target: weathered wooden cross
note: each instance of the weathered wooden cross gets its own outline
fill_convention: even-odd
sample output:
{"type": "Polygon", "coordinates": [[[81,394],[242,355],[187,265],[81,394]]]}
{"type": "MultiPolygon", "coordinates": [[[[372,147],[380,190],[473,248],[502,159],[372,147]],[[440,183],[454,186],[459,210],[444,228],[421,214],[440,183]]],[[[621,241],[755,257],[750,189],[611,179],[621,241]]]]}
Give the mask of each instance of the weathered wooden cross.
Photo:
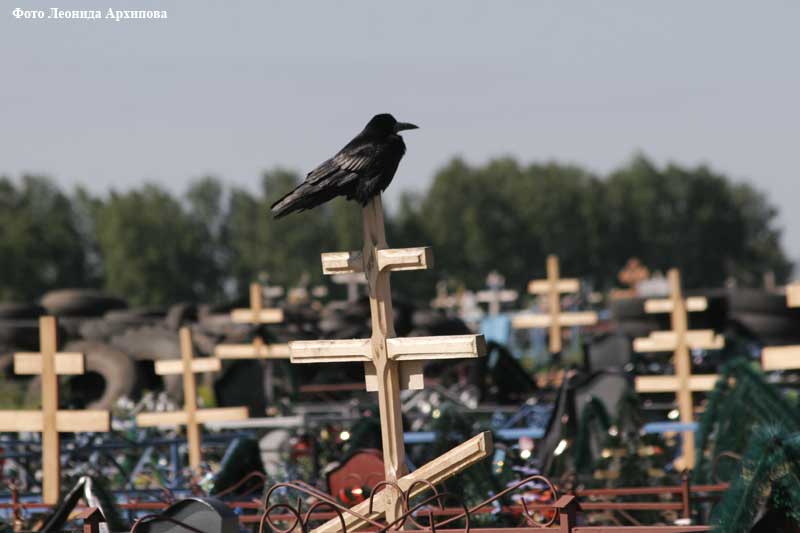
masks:
{"type": "Polygon", "coordinates": [[[521,313],[512,318],[512,327],[518,329],[549,328],[549,349],[552,354],[560,353],[562,349],[562,342],[561,327],[567,327],[597,324],[598,317],[595,312],[561,312],[561,293],[577,293],[580,289],[579,279],[573,278],[560,279],[558,257],[551,254],[547,258],[546,266],[547,270],[547,279],[541,280],[534,280],[529,283],[528,290],[530,294],[547,295],[547,313],[521,313]]]}
{"type": "Polygon", "coordinates": [[[40,330],[40,353],[15,353],[14,358],[14,373],[25,375],[41,375],[42,411],[20,410],[0,410],[0,431],[27,432],[40,432],[42,441],[43,503],[56,504],[60,496],[60,458],[59,433],[84,431],[91,432],[106,432],[110,430],[110,413],[104,410],[58,410],[58,375],[78,375],[84,373],[84,355],[80,353],[57,352],[57,336],[56,319],[50,315],[39,318],[40,330]]]}
{"type": "MultiPolygon", "coordinates": [[[[637,392],[653,393],[676,392],[681,423],[691,424],[693,420],[693,392],[712,390],[718,378],[717,374],[701,375],[692,375],[689,349],[721,349],[724,345],[724,338],[710,330],[688,330],[688,312],[704,311],[707,307],[707,300],[703,297],[695,297],[683,298],[680,275],[678,269],[671,269],[668,274],[671,296],[667,299],[653,299],[645,301],[645,312],[650,313],[671,313],[671,331],[660,331],[651,333],[648,337],[635,339],[633,346],[635,352],[673,352],[674,376],[636,376],[635,387],[637,392]]],[[[689,430],[683,433],[683,448],[682,467],[691,469],[694,465],[695,453],[694,432],[689,430]]]]}
{"type": "Polygon", "coordinates": [[[500,314],[502,303],[512,302],[518,300],[518,295],[517,291],[510,289],[505,289],[505,279],[498,271],[492,271],[487,276],[486,280],[487,290],[478,291],[477,296],[477,301],[488,304],[489,314],[494,316],[500,314]]]}
{"type": "MultiPolygon", "coordinates": [[[[220,344],[215,347],[215,356],[221,359],[289,359],[289,349],[287,344],[266,344],[260,336],[256,335],[251,344],[220,344]]],[[[246,309],[234,309],[231,313],[231,319],[237,323],[262,324],[274,324],[282,322],[284,318],[283,310],[279,308],[263,308],[263,301],[262,286],[254,282],[250,287],[250,307],[246,309]]]]}
{"type": "MultiPolygon", "coordinates": [[[[482,335],[466,335],[431,337],[396,338],[389,274],[394,271],[427,269],[432,265],[432,252],[429,247],[398,249],[389,249],[385,239],[384,218],[381,200],[378,195],[364,207],[362,213],[364,241],[363,251],[322,253],[323,273],[328,274],[363,273],[367,280],[371,309],[372,335],[371,339],[296,341],[290,343],[291,359],[293,363],[318,363],[363,362],[365,367],[366,389],[378,393],[384,463],[386,480],[403,486],[406,471],[400,396],[401,388],[419,389],[423,387],[422,367],[425,361],[434,359],[471,358],[485,355],[485,342],[482,335]]],[[[401,515],[402,503],[392,489],[383,491],[386,517],[390,523],[401,515]]],[[[444,457],[431,463],[436,472],[459,470],[462,466],[464,454],[456,454],[445,461],[444,457]]],[[[471,446],[486,450],[487,443],[485,434],[479,443],[471,446]]],[[[331,525],[326,525],[319,529],[324,532],[326,527],[339,528],[338,519],[331,525]]]]}
{"type": "MultiPolygon", "coordinates": [[[[800,345],[789,345],[785,346],[778,346],[764,347],[762,350],[762,367],[763,371],[780,370],[800,369],[800,345]]],[[[800,307],[800,281],[786,286],[787,306],[794,308],[800,307]]]]}
{"type": "Polygon", "coordinates": [[[222,362],[215,357],[193,359],[192,339],[190,329],[185,327],[180,329],[180,338],[181,360],[159,360],[155,362],[155,370],[157,375],[169,375],[182,374],[183,380],[184,409],[180,411],[139,413],[136,417],[136,424],[142,427],[173,426],[186,425],[187,441],[190,467],[197,472],[201,462],[201,440],[200,425],[209,422],[243,420],[248,418],[248,411],[246,407],[213,408],[198,408],[197,399],[195,373],[220,371],[222,362]]]}

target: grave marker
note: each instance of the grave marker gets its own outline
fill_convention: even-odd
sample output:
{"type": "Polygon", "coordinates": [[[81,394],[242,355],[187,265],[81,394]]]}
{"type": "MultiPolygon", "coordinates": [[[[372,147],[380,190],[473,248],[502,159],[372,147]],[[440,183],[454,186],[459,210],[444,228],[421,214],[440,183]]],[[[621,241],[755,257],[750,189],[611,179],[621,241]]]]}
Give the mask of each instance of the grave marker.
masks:
{"type": "Polygon", "coordinates": [[[547,313],[521,313],[512,318],[512,327],[520,329],[549,328],[549,349],[552,354],[561,353],[562,345],[561,328],[596,324],[599,316],[594,312],[561,312],[561,294],[568,293],[577,293],[580,289],[580,281],[575,278],[560,278],[558,257],[552,254],[547,257],[547,279],[541,280],[534,280],[529,283],[528,293],[547,296],[547,313]]]}
{"type": "MultiPolygon", "coordinates": [[[[675,371],[675,376],[636,376],[635,387],[637,392],[653,393],[676,392],[681,423],[685,425],[694,422],[692,392],[712,390],[718,378],[717,374],[709,375],[692,375],[689,349],[721,349],[724,345],[724,338],[711,330],[688,330],[688,312],[704,311],[707,307],[707,300],[703,297],[683,298],[679,270],[671,269],[668,274],[670,289],[670,297],[666,299],[652,299],[645,302],[645,312],[650,313],[670,313],[672,330],[652,332],[648,337],[635,339],[633,346],[635,352],[661,352],[672,351],[675,371]]],[[[691,469],[694,465],[695,453],[694,432],[690,430],[683,433],[683,467],[691,469]]]]}
{"type": "MultiPolygon", "coordinates": [[[[485,341],[481,335],[469,335],[405,338],[396,338],[389,274],[393,271],[428,269],[432,264],[432,250],[428,247],[397,249],[389,249],[386,242],[381,198],[377,195],[362,210],[364,246],[361,251],[322,253],[323,273],[328,274],[363,273],[367,281],[371,309],[372,335],[371,339],[300,341],[290,342],[291,359],[293,363],[364,362],[367,391],[377,391],[380,415],[383,455],[386,481],[399,483],[405,476],[405,453],[400,396],[401,388],[419,389],[423,387],[422,365],[428,360],[485,356],[485,341]]],[[[402,502],[392,490],[384,490],[383,494],[387,520],[392,523],[402,513],[402,502]]]]}
{"type": "Polygon", "coordinates": [[[14,355],[14,371],[18,374],[34,374],[41,375],[42,411],[20,410],[0,410],[0,431],[25,432],[40,432],[42,440],[42,466],[43,476],[42,499],[44,503],[56,505],[60,496],[60,451],[59,434],[65,432],[106,432],[110,430],[110,413],[105,410],[58,410],[58,375],[79,375],[84,373],[84,354],[57,352],[57,330],[55,317],[45,316],[39,318],[40,330],[40,353],[18,353],[14,355]]]}
{"type": "Polygon", "coordinates": [[[136,416],[136,424],[142,427],[173,426],[184,425],[186,428],[190,467],[196,472],[201,462],[201,440],[200,425],[205,423],[248,419],[247,407],[211,408],[198,408],[197,401],[195,373],[220,371],[222,362],[216,358],[204,358],[194,359],[193,354],[191,334],[189,328],[183,327],[180,331],[181,360],[159,360],[155,362],[155,370],[157,375],[167,375],[182,374],[183,380],[184,407],[182,411],[141,413],[136,416]]]}

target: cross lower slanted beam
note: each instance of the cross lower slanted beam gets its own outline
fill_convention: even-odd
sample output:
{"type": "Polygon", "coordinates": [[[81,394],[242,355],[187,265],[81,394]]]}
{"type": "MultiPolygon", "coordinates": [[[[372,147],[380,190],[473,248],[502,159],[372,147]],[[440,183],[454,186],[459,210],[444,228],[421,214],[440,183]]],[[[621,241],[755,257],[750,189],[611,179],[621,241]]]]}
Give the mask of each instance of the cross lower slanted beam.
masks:
{"type": "Polygon", "coordinates": [[[78,375],[84,373],[84,356],[80,353],[57,352],[57,323],[53,316],[40,317],[40,353],[17,353],[14,357],[14,370],[16,374],[31,375],[41,375],[42,411],[18,410],[0,410],[0,431],[19,432],[39,432],[42,436],[42,501],[48,504],[56,504],[60,496],[60,451],[59,434],[67,432],[106,432],[110,430],[110,413],[104,410],[58,410],[58,375],[78,375]]]}
{"type": "Polygon", "coordinates": [[[249,418],[247,407],[214,408],[204,409],[198,408],[196,388],[195,373],[214,372],[221,370],[221,360],[214,358],[194,359],[193,354],[191,333],[186,327],[180,329],[180,338],[181,360],[156,360],[155,370],[158,375],[174,375],[179,374],[183,376],[183,385],[184,407],[182,411],[158,413],[141,413],[136,416],[136,424],[142,427],[186,426],[189,466],[197,472],[201,463],[201,440],[200,425],[209,422],[216,422],[242,420],[249,418]]]}
{"type": "MultiPolygon", "coordinates": [[[[493,450],[492,434],[488,432],[483,432],[452,449],[414,471],[396,480],[397,484],[404,492],[412,488],[409,497],[414,497],[429,489],[426,483],[416,483],[420,481],[436,485],[454,476],[487,457],[493,450]]],[[[386,512],[386,504],[383,498],[375,498],[370,514],[370,501],[368,500],[353,507],[353,511],[374,520],[380,520],[386,512]]],[[[350,513],[343,513],[347,532],[352,532],[362,530],[372,525],[350,513]]],[[[311,533],[335,533],[341,531],[341,522],[338,517],[314,529],[311,533]]]]}
{"type": "MultiPolygon", "coordinates": [[[[485,354],[485,341],[481,335],[396,339],[389,274],[394,271],[427,269],[433,265],[432,250],[428,247],[389,249],[386,242],[383,210],[380,196],[375,196],[362,210],[364,245],[361,251],[325,253],[321,256],[324,274],[363,273],[366,279],[370,301],[372,335],[370,339],[319,341],[297,341],[290,343],[291,358],[293,363],[313,363],[354,361],[364,363],[366,388],[378,393],[383,454],[386,480],[392,482],[402,479],[406,469],[400,396],[401,388],[421,388],[423,384],[422,366],[426,360],[462,357],[478,357],[485,354]]],[[[387,516],[390,523],[401,514],[401,501],[392,490],[382,492],[387,516]]]]}
{"type": "MultiPolygon", "coordinates": [[[[718,375],[692,375],[689,349],[720,349],[724,347],[724,337],[718,335],[712,330],[688,330],[688,312],[704,311],[707,307],[707,300],[702,297],[683,298],[680,276],[678,269],[671,269],[668,274],[670,297],[666,299],[653,299],[645,302],[645,312],[650,313],[671,313],[671,330],[653,332],[647,337],[635,339],[633,345],[634,351],[640,353],[673,351],[674,376],[642,376],[636,378],[636,392],[652,393],[675,392],[677,400],[681,423],[689,425],[694,421],[694,407],[692,393],[712,390],[718,378],[718,375]]],[[[682,467],[692,469],[695,461],[695,450],[694,433],[686,430],[683,434],[683,444],[682,467]]]]}
{"type": "Polygon", "coordinates": [[[583,326],[596,324],[598,320],[597,314],[593,312],[561,312],[561,295],[565,293],[577,293],[580,289],[579,280],[571,278],[565,279],[560,279],[560,269],[557,256],[551,254],[547,258],[547,280],[534,280],[529,283],[528,292],[535,295],[547,296],[547,313],[521,313],[512,318],[512,327],[516,329],[549,329],[549,349],[551,353],[556,354],[562,352],[562,340],[561,327],[583,326]]]}

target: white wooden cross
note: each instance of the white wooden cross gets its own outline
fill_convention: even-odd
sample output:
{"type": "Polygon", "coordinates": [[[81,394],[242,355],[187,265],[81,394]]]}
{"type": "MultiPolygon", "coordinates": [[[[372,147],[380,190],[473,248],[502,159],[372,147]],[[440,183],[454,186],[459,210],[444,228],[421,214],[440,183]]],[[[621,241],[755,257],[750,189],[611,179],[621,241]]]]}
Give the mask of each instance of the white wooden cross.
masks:
{"type": "Polygon", "coordinates": [[[518,329],[549,328],[549,349],[552,354],[560,353],[562,349],[561,327],[567,327],[597,324],[598,317],[595,312],[561,312],[561,293],[577,293],[580,289],[579,280],[574,278],[560,279],[559,274],[559,264],[557,256],[550,254],[547,258],[547,279],[541,280],[534,280],[529,283],[528,293],[547,296],[547,313],[521,313],[512,318],[512,327],[518,329]]]}
{"type": "MultiPolygon", "coordinates": [[[[763,371],[780,370],[800,369],[800,345],[789,345],[785,346],[780,346],[764,347],[762,350],[762,367],[763,371]]],[[[800,307],[800,282],[796,282],[786,286],[787,306],[794,308],[800,307]]]]}
{"type": "MultiPolygon", "coordinates": [[[[434,359],[471,358],[485,355],[485,342],[482,335],[468,335],[404,338],[396,338],[389,274],[393,271],[428,269],[432,264],[432,252],[429,247],[398,249],[389,249],[386,242],[381,198],[377,195],[362,210],[364,242],[363,250],[322,254],[323,273],[328,274],[363,273],[367,279],[371,310],[372,338],[366,339],[307,341],[290,342],[291,359],[293,363],[318,363],[363,362],[365,367],[366,389],[378,393],[386,481],[397,482],[405,475],[405,453],[400,396],[401,388],[419,389],[423,387],[423,362],[434,359]]],[[[401,514],[402,503],[393,490],[382,491],[386,500],[386,516],[390,523],[401,514]]]]}
{"type": "Polygon", "coordinates": [[[201,444],[200,423],[248,419],[248,411],[246,407],[213,408],[198,408],[197,399],[195,373],[220,371],[222,362],[216,358],[193,358],[191,331],[185,327],[180,329],[180,338],[181,360],[156,360],[155,369],[157,375],[168,375],[183,374],[183,384],[184,407],[183,411],[139,413],[136,417],[136,424],[142,427],[171,426],[186,425],[190,467],[197,472],[201,462],[201,444]]]}
{"type": "Polygon", "coordinates": [[[436,297],[430,303],[431,307],[437,309],[444,309],[445,311],[449,311],[458,307],[459,303],[459,298],[457,294],[450,294],[448,290],[448,280],[441,280],[436,283],[436,297]]]}
{"type": "Polygon", "coordinates": [[[486,281],[487,289],[477,292],[477,301],[484,303],[488,303],[489,311],[489,315],[494,316],[500,314],[502,303],[512,302],[518,300],[518,295],[517,291],[509,289],[504,289],[505,283],[505,278],[496,271],[492,271],[487,276],[486,281]]]}
{"type": "MultiPolygon", "coordinates": [[[[256,335],[251,344],[220,344],[215,347],[215,356],[221,359],[289,359],[289,349],[287,344],[266,344],[260,336],[256,335]]],[[[274,324],[282,322],[284,318],[283,310],[279,308],[263,308],[262,289],[261,285],[253,282],[250,286],[250,307],[246,309],[236,309],[231,312],[231,319],[237,323],[262,324],[274,324]]]]}
{"type": "Polygon", "coordinates": [[[359,297],[359,285],[366,285],[366,280],[364,276],[359,273],[353,272],[351,273],[345,273],[332,275],[331,278],[334,283],[347,286],[347,301],[351,303],[356,302],[359,297]]]}
{"type": "Polygon", "coordinates": [[[56,505],[60,496],[60,458],[59,433],[84,431],[93,432],[106,432],[110,430],[110,413],[105,410],[58,410],[58,375],[79,375],[84,373],[84,355],[80,353],[57,352],[57,336],[56,319],[50,315],[39,318],[40,330],[40,353],[15,353],[14,358],[14,373],[25,375],[41,375],[42,411],[24,410],[0,410],[0,431],[24,432],[39,432],[42,436],[42,460],[43,480],[42,499],[44,503],[56,505]]]}
{"type": "MultiPolygon", "coordinates": [[[[636,377],[635,386],[637,392],[654,393],[675,392],[677,396],[680,421],[685,424],[691,424],[693,420],[693,392],[712,390],[718,378],[717,374],[701,375],[692,375],[689,349],[721,349],[724,345],[724,338],[710,330],[688,330],[688,312],[704,311],[707,307],[707,300],[703,297],[695,297],[683,298],[680,275],[678,269],[671,269],[668,274],[671,296],[667,299],[653,299],[645,301],[645,312],[650,313],[671,313],[671,331],[660,331],[651,333],[648,337],[635,339],[633,346],[635,352],[673,352],[674,376],[644,376],[636,377]]],[[[683,448],[682,467],[690,469],[694,467],[695,455],[694,431],[685,431],[683,435],[683,448]]]]}

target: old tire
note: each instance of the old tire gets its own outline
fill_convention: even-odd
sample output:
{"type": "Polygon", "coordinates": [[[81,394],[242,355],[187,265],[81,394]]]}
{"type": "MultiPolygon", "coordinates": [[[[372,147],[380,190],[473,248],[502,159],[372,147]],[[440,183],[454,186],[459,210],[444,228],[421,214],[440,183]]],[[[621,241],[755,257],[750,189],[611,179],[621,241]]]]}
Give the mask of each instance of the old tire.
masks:
{"type": "MultiPolygon", "coordinates": [[[[136,385],[136,368],[133,361],[124,353],[104,343],[93,341],[74,341],[66,344],[64,350],[83,353],[85,357],[85,370],[83,375],[70,376],[68,383],[74,397],[80,403],[85,404],[87,409],[111,409],[120,397],[130,396],[134,393],[136,385]]],[[[38,397],[41,386],[40,377],[30,383],[29,394],[38,397]]]]}
{"type": "Polygon", "coordinates": [[[126,308],[127,304],[124,300],[104,293],[100,291],[89,289],[61,289],[46,293],[41,300],[41,305],[51,314],[58,316],[98,317],[111,310],[126,308]]]}

